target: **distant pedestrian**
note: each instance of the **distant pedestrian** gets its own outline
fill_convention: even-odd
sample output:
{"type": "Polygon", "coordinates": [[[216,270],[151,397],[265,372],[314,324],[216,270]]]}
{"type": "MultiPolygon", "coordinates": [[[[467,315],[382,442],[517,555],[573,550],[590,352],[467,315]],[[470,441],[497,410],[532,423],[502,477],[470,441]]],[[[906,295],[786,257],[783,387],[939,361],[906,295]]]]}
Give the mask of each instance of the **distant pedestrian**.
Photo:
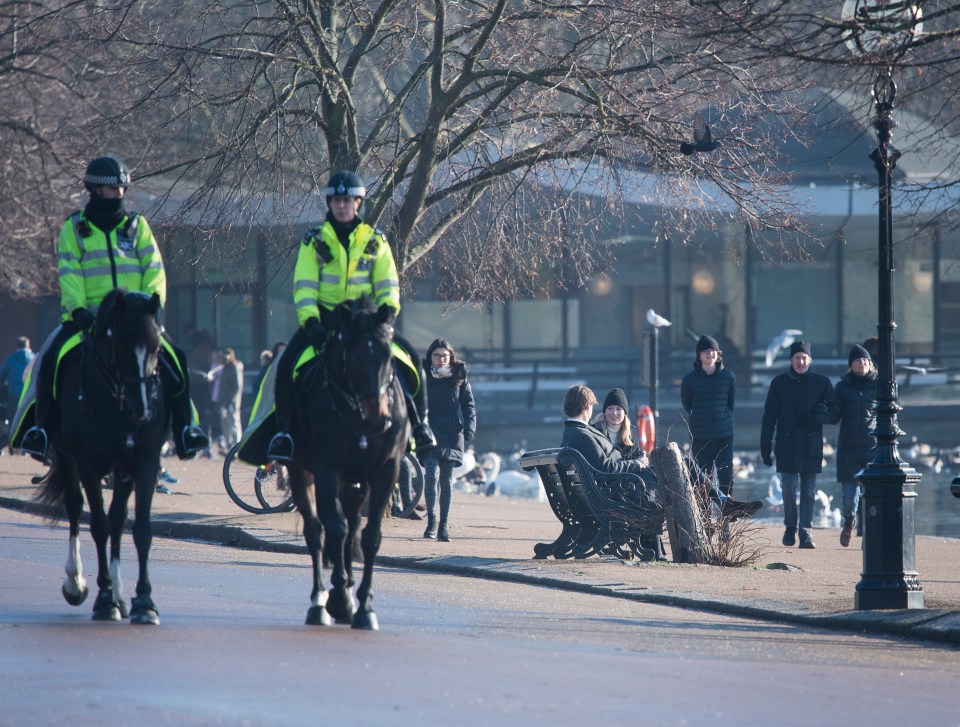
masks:
{"type": "Polygon", "coordinates": [[[253,390],[252,389],[254,397],[259,396],[262,383],[269,367],[274,359],[274,354],[271,350],[267,349],[260,352],[259,362],[260,366],[256,381],[253,390]]]}
{"type": "Polygon", "coordinates": [[[462,463],[465,445],[474,439],[477,423],[475,402],[465,363],[458,360],[451,344],[444,339],[435,339],[428,349],[424,363],[426,373],[427,399],[430,403],[431,426],[437,443],[424,460],[426,505],[428,523],[423,537],[446,542],[450,540],[448,521],[453,489],[453,469],[462,463]],[[435,512],[439,493],[439,522],[435,512]]]}
{"type": "Polygon", "coordinates": [[[782,541],[785,546],[795,546],[799,524],[799,548],[810,549],[815,547],[810,534],[814,507],[817,475],[822,470],[823,450],[822,425],[835,415],[835,398],[830,379],[812,371],[811,345],[805,341],[797,340],[790,347],[790,368],[773,379],[767,394],[762,421],[760,447],[762,460],[768,466],[772,466],[775,455],[777,472],[781,474],[785,530],[782,541]],[[798,514],[796,500],[798,483],[800,488],[800,505],[798,514]]]}
{"type": "Polygon", "coordinates": [[[716,339],[704,334],[696,343],[696,356],[692,371],[685,375],[681,383],[681,403],[688,416],[688,425],[691,437],[691,452],[700,468],[710,477],[716,468],[719,489],[726,495],[732,495],[734,474],[733,463],[734,420],[733,415],[736,385],[735,375],[724,367],[722,352],[716,339]]]}
{"type": "Polygon", "coordinates": [[[840,423],[836,449],[837,479],[842,488],[841,514],[844,519],[839,542],[844,548],[849,546],[854,527],[859,498],[859,485],[855,476],[870,460],[876,448],[876,439],[873,433],[876,424],[877,374],[871,354],[864,346],[856,345],[851,348],[848,357],[849,369],[835,385],[837,407],[828,421],[832,424],[840,423]]]}
{"type": "Polygon", "coordinates": [[[25,371],[35,356],[30,346],[30,340],[26,337],[18,337],[17,342],[17,347],[15,351],[5,358],[0,367],[0,387],[6,390],[5,402],[6,406],[5,418],[11,420],[16,412],[24,386],[25,371]]]}
{"type": "Polygon", "coordinates": [[[235,352],[232,348],[225,348],[223,352],[223,367],[220,374],[217,403],[220,419],[224,450],[228,452],[232,447],[238,443],[242,435],[241,414],[243,379],[243,364],[237,360],[235,352]]]}

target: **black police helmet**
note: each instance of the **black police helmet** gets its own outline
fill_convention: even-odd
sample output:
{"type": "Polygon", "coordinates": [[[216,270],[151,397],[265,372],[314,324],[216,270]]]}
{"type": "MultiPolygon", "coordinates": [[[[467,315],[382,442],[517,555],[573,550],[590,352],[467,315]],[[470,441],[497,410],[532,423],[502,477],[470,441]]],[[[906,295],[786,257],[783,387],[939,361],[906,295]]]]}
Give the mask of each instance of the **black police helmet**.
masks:
{"type": "Polygon", "coordinates": [[[91,191],[93,187],[103,185],[121,188],[129,186],[131,179],[129,172],[123,162],[115,156],[106,155],[95,158],[88,164],[84,177],[84,186],[91,191]]]}
{"type": "Polygon", "coordinates": [[[330,179],[326,191],[326,197],[328,201],[334,196],[345,196],[363,199],[366,195],[366,190],[362,179],[357,175],[350,171],[337,171],[330,179]]]}

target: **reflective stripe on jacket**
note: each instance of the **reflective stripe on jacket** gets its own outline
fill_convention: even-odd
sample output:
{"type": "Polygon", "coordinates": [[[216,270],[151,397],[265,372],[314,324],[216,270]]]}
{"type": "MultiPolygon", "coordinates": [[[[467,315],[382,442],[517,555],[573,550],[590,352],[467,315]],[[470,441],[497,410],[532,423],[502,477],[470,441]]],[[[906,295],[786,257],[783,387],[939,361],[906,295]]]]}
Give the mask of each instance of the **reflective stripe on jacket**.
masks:
{"type": "Polygon", "coordinates": [[[161,255],[151,229],[145,218],[135,214],[127,216],[122,223],[107,235],[84,217],[82,212],[76,212],[65,221],[60,233],[58,247],[58,272],[61,291],[61,320],[69,321],[73,310],[83,307],[95,313],[104,297],[114,288],[122,287],[131,291],[149,294],[157,293],[163,307],[166,294],[166,277],[161,255]]]}
{"type": "Polygon", "coordinates": [[[399,314],[400,307],[400,291],[397,271],[391,249],[382,233],[362,222],[351,232],[349,250],[344,249],[330,223],[324,222],[321,226],[308,232],[300,248],[294,274],[294,299],[298,320],[301,326],[310,318],[319,318],[321,305],[328,310],[345,301],[359,299],[365,295],[371,297],[377,306],[386,304],[399,314]]]}

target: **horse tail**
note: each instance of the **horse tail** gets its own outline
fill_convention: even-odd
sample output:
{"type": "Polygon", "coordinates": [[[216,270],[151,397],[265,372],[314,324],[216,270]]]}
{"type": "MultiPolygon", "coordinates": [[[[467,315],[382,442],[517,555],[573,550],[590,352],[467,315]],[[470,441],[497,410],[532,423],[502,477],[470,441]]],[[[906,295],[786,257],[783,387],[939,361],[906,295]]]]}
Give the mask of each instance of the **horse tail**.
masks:
{"type": "Polygon", "coordinates": [[[47,473],[41,476],[34,476],[31,480],[32,484],[41,486],[34,499],[44,510],[45,516],[51,520],[56,520],[66,514],[66,496],[69,480],[54,452],[51,466],[47,473]]]}

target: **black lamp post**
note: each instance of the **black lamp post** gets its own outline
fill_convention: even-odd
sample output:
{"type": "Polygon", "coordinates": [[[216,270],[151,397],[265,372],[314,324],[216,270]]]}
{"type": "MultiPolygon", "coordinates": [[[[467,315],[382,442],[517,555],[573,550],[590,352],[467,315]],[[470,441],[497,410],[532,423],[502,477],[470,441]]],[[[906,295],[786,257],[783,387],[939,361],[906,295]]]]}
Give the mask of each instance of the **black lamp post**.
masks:
{"type": "Polygon", "coordinates": [[[892,76],[895,64],[922,26],[919,6],[907,2],[886,2],[882,0],[846,0],[841,17],[851,25],[845,36],[847,45],[877,66],[878,70],[873,89],[876,116],[872,123],[877,133],[877,147],[869,154],[878,172],[879,196],[878,362],[876,449],[874,457],[857,476],[863,488],[863,567],[860,582],[856,585],[855,608],[862,610],[924,608],[924,596],[915,565],[915,526],[914,521],[915,487],[922,477],[898,454],[898,438],[905,433],[898,427],[897,414],[901,411],[895,374],[893,278],[894,262],[891,193],[893,172],[901,154],[891,143],[892,130],[898,125],[892,116],[898,90],[892,76]]]}

